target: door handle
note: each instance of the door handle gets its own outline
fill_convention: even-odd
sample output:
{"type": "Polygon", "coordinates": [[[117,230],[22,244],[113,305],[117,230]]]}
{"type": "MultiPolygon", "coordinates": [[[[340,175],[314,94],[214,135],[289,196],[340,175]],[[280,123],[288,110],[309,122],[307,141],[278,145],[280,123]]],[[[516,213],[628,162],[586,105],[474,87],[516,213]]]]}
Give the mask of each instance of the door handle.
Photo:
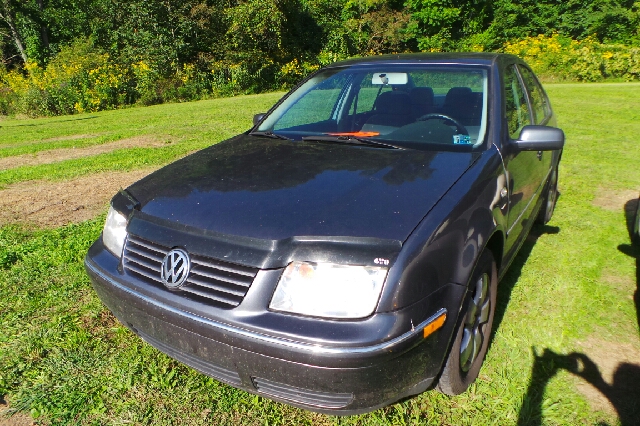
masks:
{"type": "Polygon", "coordinates": [[[503,187],[500,192],[500,197],[501,205],[498,207],[502,210],[506,208],[508,204],[509,199],[508,198],[508,189],[505,187],[503,187]]]}

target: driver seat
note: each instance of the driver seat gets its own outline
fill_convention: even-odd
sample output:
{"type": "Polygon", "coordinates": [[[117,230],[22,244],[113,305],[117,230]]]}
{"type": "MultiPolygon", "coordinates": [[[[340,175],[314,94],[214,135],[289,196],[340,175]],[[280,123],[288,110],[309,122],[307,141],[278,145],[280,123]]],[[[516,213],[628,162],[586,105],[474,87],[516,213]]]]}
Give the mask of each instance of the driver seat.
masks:
{"type": "Polygon", "coordinates": [[[427,114],[434,112],[434,93],[432,87],[415,87],[410,91],[410,96],[412,103],[412,111],[413,115],[416,119],[421,117],[427,114]]]}
{"type": "Polygon", "coordinates": [[[442,109],[442,113],[456,119],[466,126],[476,126],[480,124],[482,108],[481,104],[482,98],[482,93],[474,93],[470,87],[452,87],[446,95],[444,105],[442,109]]]}

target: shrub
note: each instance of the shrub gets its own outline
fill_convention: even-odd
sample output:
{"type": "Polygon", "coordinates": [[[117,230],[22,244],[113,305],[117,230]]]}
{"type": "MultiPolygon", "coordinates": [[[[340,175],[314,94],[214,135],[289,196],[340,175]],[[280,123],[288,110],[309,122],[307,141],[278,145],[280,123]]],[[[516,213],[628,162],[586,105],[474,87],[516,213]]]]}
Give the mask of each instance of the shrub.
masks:
{"type": "MultiPolygon", "coordinates": [[[[5,115],[21,113],[30,116],[69,114],[77,112],[91,112],[115,108],[136,103],[149,105],[172,101],[192,100],[210,96],[228,96],[286,89],[321,66],[345,58],[346,54],[323,50],[315,54],[308,52],[297,56],[281,53],[271,55],[258,49],[227,54],[224,59],[200,57],[196,63],[171,64],[172,70],[161,72],[158,64],[143,60],[121,63],[97,49],[88,40],[79,40],[63,48],[45,67],[30,61],[21,69],[9,71],[0,66],[0,114],[5,115]]],[[[620,44],[602,43],[592,37],[577,41],[557,33],[550,36],[541,35],[505,43],[501,50],[523,57],[542,78],[556,80],[599,81],[605,79],[640,80],[640,48],[620,44]]],[[[482,50],[488,43],[488,32],[465,38],[458,50],[482,50]]],[[[440,50],[434,44],[429,50],[440,50]]],[[[372,50],[368,54],[378,53],[372,50]]]]}
{"type": "MultiPolygon", "coordinates": [[[[212,76],[208,70],[203,71],[190,64],[185,64],[172,75],[166,76],[161,75],[155,66],[144,61],[139,61],[129,65],[115,63],[110,56],[93,49],[88,42],[81,41],[63,48],[60,52],[45,68],[34,62],[27,62],[22,70],[0,71],[0,114],[12,114],[21,113],[31,116],[70,114],[77,112],[92,112],[110,109],[137,102],[144,105],[150,105],[169,101],[198,99],[210,93],[212,76]]],[[[246,78],[252,83],[257,79],[246,78]]]]}
{"type": "Polygon", "coordinates": [[[131,85],[127,83],[132,77],[131,73],[125,68],[112,63],[109,56],[94,50],[88,42],[80,41],[63,48],[60,52],[45,68],[34,62],[27,62],[21,70],[14,70],[3,75],[0,86],[2,91],[7,93],[10,100],[5,102],[6,113],[22,113],[31,116],[68,114],[74,112],[95,111],[117,107],[131,97],[129,92],[131,85]]]}
{"type": "Polygon", "coordinates": [[[287,88],[292,86],[299,82],[301,79],[320,68],[319,64],[305,61],[301,62],[294,58],[293,60],[287,63],[280,68],[279,77],[279,82],[282,88],[287,88]]]}
{"type": "Polygon", "coordinates": [[[229,96],[239,94],[245,94],[258,93],[277,89],[281,87],[279,80],[280,66],[271,59],[258,53],[249,56],[233,58],[233,60],[221,61],[215,61],[210,64],[211,70],[211,81],[212,91],[215,96],[229,96]]]}
{"type": "Polygon", "coordinates": [[[592,37],[579,41],[556,34],[550,36],[540,35],[536,37],[529,37],[516,42],[507,42],[502,49],[507,53],[511,53],[524,58],[535,71],[544,78],[551,79],[587,81],[598,81],[608,78],[620,79],[627,81],[640,80],[640,48],[627,46],[619,44],[602,44],[592,37]]]}

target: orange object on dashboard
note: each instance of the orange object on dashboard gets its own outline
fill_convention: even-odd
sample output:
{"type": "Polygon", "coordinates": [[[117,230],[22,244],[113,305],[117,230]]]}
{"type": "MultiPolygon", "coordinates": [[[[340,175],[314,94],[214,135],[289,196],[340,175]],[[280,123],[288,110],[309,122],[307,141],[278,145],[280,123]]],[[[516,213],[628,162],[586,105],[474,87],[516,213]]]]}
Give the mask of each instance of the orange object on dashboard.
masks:
{"type": "Polygon", "coordinates": [[[381,134],[378,132],[363,132],[357,131],[359,132],[353,132],[333,133],[327,133],[328,135],[333,136],[346,136],[365,137],[369,137],[378,136],[381,134]]]}

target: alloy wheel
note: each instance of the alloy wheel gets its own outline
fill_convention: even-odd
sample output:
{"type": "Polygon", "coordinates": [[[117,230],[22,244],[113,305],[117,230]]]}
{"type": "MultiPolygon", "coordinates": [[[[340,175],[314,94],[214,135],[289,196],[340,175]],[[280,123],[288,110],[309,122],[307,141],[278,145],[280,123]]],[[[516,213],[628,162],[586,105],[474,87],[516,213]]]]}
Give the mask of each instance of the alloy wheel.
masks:
{"type": "Polygon", "coordinates": [[[473,293],[468,305],[466,317],[464,323],[462,340],[460,346],[460,367],[463,372],[467,373],[477,358],[485,341],[488,337],[486,332],[491,309],[490,279],[488,274],[485,273],[476,281],[473,293]]]}

